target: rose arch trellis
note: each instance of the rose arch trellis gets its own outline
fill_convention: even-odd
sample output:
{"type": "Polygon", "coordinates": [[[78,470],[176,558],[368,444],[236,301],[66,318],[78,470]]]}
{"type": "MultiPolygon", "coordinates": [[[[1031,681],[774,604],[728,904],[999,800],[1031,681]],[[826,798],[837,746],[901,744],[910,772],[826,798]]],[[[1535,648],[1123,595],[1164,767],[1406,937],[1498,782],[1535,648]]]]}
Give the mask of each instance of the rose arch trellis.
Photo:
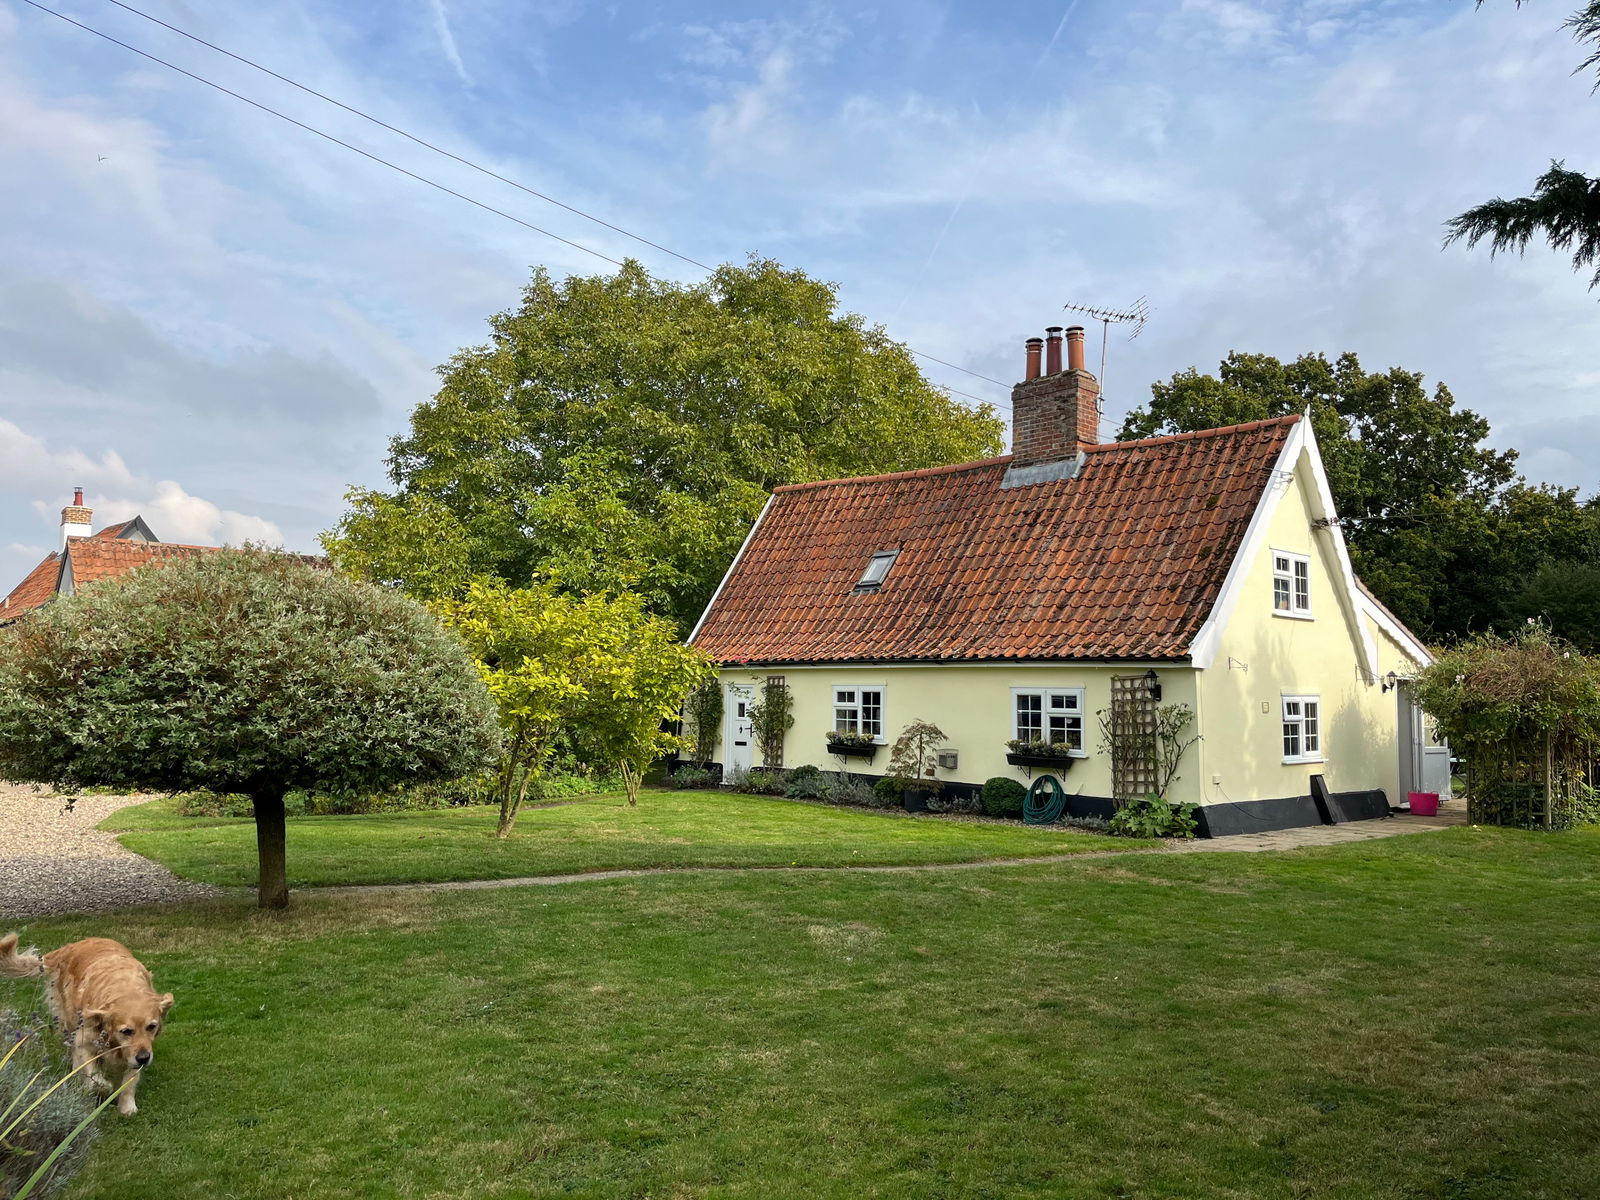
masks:
{"type": "Polygon", "coordinates": [[[1416,680],[1416,698],[1466,764],[1469,817],[1473,823],[1553,829],[1600,819],[1600,668],[1600,662],[1581,654],[1535,622],[1507,635],[1492,632],[1476,635],[1438,657],[1416,680]]]}

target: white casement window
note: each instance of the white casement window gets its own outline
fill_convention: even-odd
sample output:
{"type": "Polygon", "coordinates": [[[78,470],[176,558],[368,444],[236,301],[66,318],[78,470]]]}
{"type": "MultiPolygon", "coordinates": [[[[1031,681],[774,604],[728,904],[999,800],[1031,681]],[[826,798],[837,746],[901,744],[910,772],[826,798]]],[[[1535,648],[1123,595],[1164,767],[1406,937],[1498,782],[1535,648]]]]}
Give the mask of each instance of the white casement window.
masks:
{"type": "Polygon", "coordinates": [[[877,738],[883,737],[885,686],[880,684],[834,686],[834,732],[862,733],[877,738]]]}
{"type": "Polygon", "coordinates": [[[1076,755],[1084,754],[1084,723],[1085,689],[1013,688],[1015,738],[1024,741],[1040,741],[1052,744],[1065,744],[1076,755]]]}
{"type": "Polygon", "coordinates": [[[1310,588],[1310,559],[1304,555],[1274,550],[1272,554],[1273,568],[1273,610],[1275,615],[1309,618],[1312,614],[1310,588]]]}
{"type": "Polygon", "coordinates": [[[1318,696],[1283,696],[1282,703],[1283,762],[1323,761],[1321,745],[1320,700],[1318,696]]]}

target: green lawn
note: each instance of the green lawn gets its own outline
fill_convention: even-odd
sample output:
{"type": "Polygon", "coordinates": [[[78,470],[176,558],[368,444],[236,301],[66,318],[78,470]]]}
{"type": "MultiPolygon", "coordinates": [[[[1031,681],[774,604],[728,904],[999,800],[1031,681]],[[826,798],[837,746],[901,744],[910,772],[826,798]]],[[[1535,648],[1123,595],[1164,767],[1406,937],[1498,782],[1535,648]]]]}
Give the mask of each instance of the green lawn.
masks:
{"type": "MultiPolygon", "coordinates": [[[[303,897],[287,914],[259,914],[244,900],[34,924],[25,935],[46,947],[91,933],[131,944],[179,999],[132,1121],[111,1121],[69,1197],[112,1199],[346,1197],[1009,1198],[1561,1198],[1600,1195],[1600,832],[1549,835],[1468,828],[1287,854],[1144,855],[924,875],[698,874],[486,892],[303,897]]],[[[0,1008],[29,986],[0,983],[0,1008]]]]}
{"type": "MultiPolygon", "coordinates": [[[[1139,848],[1138,842],[1015,825],[917,817],[706,791],[648,791],[633,810],[619,793],[522,813],[510,840],[494,838],[498,810],[487,808],[291,819],[288,825],[288,874],[291,887],[496,878],[639,867],[836,865],[950,862],[1139,848]]],[[[189,879],[226,885],[252,885],[256,878],[255,834],[251,820],[177,817],[170,801],[158,800],[113,814],[101,827],[124,832],[123,843],[189,879]]]]}

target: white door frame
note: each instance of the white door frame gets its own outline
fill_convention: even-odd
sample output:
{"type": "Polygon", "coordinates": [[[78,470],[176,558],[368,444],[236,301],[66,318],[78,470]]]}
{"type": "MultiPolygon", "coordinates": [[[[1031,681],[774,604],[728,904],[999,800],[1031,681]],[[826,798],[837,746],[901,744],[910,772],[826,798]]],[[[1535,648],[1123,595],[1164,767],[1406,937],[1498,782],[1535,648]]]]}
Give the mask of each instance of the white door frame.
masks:
{"type": "Polygon", "coordinates": [[[753,765],[753,724],[748,716],[749,708],[755,704],[756,690],[755,685],[730,682],[724,685],[725,720],[723,734],[723,772],[725,780],[736,769],[749,770],[753,765]]]}

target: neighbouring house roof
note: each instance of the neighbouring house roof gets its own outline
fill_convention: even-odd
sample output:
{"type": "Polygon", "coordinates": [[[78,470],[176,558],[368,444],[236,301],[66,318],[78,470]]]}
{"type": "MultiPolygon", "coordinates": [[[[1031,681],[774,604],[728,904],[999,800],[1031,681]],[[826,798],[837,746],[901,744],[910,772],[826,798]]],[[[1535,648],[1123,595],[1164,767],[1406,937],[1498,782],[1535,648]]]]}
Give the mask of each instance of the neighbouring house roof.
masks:
{"type": "Polygon", "coordinates": [[[140,516],[136,516],[126,521],[109,526],[97,532],[94,536],[101,539],[132,539],[153,542],[158,541],[153,532],[140,516]]]}
{"type": "Polygon", "coordinates": [[[906,473],[780,487],[774,495],[690,640],[723,663],[781,664],[871,662],[1035,660],[1182,660],[1204,623],[1299,416],[1292,416],[1199,432],[1086,447],[1075,476],[1002,488],[1010,457],[906,473]],[[855,589],[874,552],[900,551],[878,590],[855,589]]]}
{"type": "Polygon", "coordinates": [[[210,553],[219,548],[192,545],[104,540],[93,538],[70,538],[65,554],[66,558],[57,587],[58,594],[70,594],[86,584],[120,576],[138,567],[198,553],[210,553]]]}
{"type": "Polygon", "coordinates": [[[51,553],[34,568],[0,603],[0,622],[9,621],[44,604],[55,595],[62,561],[61,553],[51,553]]]}
{"type": "Polygon", "coordinates": [[[218,548],[157,542],[147,523],[136,517],[108,527],[91,536],[67,537],[64,550],[47,555],[0,603],[0,624],[8,623],[46,604],[58,595],[69,595],[83,585],[124,574],[138,567],[196,553],[209,552],[218,548]]]}

